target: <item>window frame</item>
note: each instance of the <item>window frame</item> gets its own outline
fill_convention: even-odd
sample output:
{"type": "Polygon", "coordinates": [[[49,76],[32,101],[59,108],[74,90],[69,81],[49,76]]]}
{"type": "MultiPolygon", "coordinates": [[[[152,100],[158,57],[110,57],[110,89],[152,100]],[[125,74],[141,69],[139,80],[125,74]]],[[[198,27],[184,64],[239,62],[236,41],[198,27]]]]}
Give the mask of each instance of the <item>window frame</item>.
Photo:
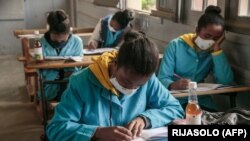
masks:
{"type": "Polygon", "coordinates": [[[163,0],[166,1],[166,4],[162,6],[161,5],[161,0],[156,0],[156,10],[151,10],[151,15],[154,16],[159,17],[170,20],[174,22],[179,22],[181,21],[181,17],[182,1],[184,0],[163,0]],[[168,3],[167,1],[171,2],[171,6],[168,6],[167,3],[168,3]],[[170,7],[172,8],[169,8],[170,7]]]}
{"type": "Polygon", "coordinates": [[[236,32],[234,33],[239,33],[243,34],[250,35],[250,26],[249,28],[250,22],[250,17],[244,16],[246,17],[240,16],[238,16],[239,4],[239,0],[227,0],[226,3],[226,10],[228,10],[224,13],[226,13],[226,19],[225,17],[226,23],[226,29],[229,31],[236,32]]]}
{"type": "MultiPolygon", "coordinates": [[[[192,10],[191,8],[192,4],[192,0],[185,0],[183,16],[183,23],[187,24],[188,25],[197,26],[197,23],[201,15],[203,14],[208,2],[207,0],[203,0],[203,7],[202,9],[204,10],[200,11],[192,10]]],[[[222,11],[221,15],[224,15],[224,11],[223,9],[224,7],[221,1],[222,0],[217,0],[217,6],[221,7],[222,11]]]]}

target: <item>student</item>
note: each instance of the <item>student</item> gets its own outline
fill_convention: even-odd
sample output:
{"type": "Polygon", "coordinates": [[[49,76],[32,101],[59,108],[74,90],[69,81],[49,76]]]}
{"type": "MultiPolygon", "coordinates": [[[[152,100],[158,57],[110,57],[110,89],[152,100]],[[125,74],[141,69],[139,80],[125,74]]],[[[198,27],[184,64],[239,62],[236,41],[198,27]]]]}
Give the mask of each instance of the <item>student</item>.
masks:
{"type": "MultiPolygon", "coordinates": [[[[81,39],[77,36],[70,33],[70,22],[67,14],[62,10],[56,10],[58,11],[53,11],[48,14],[47,21],[49,28],[48,32],[45,33],[44,37],[41,38],[41,42],[43,49],[43,53],[44,57],[49,56],[83,56],[83,43],[81,39]]],[[[71,68],[65,69],[67,68],[63,69],[53,69],[43,70],[43,75],[46,81],[47,80],[60,80],[68,78],[72,73],[80,69],[76,68],[71,68]]],[[[45,89],[46,100],[50,100],[60,98],[60,92],[61,94],[64,88],[60,87],[60,85],[56,84],[46,84],[45,89]]]]}
{"type": "MultiPolygon", "coordinates": [[[[224,20],[220,14],[221,10],[218,6],[208,6],[205,11],[205,12],[200,18],[198,22],[198,26],[196,28],[196,33],[185,34],[175,39],[170,42],[165,50],[163,58],[159,68],[158,77],[164,86],[170,90],[187,89],[188,83],[190,81],[203,82],[210,72],[212,72],[216,83],[229,84],[233,82],[233,74],[230,66],[222,50],[221,45],[225,38],[224,31],[224,27],[225,25],[224,20]]],[[[199,96],[199,103],[203,109],[212,110],[216,110],[216,107],[212,100],[211,96],[199,96]]],[[[187,98],[181,98],[179,99],[184,108],[187,103],[187,98]]]]}
{"type": "Polygon", "coordinates": [[[112,47],[110,48],[116,47],[120,44],[122,40],[125,33],[130,31],[132,29],[132,25],[129,23],[134,19],[133,14],[133,12],[129,10],[125,10],[123,11],[119,11],[117,12],[113,15],[109,15],[103,18],[98,22],[92,35],[88,43],[88,49],[93,49],[107,47],[112,47]]]}
{"type": "Polygon", "coordinates": [[[154,128],[166,125],[175,119],[183,117],[183,109],[179,103],[158,80],[154,73],[157,67],[158,61],[158,51],[156,47],[144,34],[137,32],[128,32],[125,36],[124,42],[118,52],[114,51],[105,53],[96,59],[94,64],[71,77],[68,87],[64,93],[61,101],[55,110],[55,114],[47,128],[47,134],[49,139],[55,141],[60,141],[67,140],[78,141],[101,140],[105,141],[118,140],[131,140],[133,136],[138,136],[141,132],[143,128],[154,128]]]}

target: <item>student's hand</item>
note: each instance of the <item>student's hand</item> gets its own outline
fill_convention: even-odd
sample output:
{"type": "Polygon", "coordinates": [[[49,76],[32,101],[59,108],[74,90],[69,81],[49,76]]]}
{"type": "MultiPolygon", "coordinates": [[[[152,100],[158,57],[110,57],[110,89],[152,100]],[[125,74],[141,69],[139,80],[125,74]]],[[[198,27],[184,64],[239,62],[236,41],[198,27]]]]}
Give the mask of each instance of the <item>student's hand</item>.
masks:
{"type": "Polygon", "coordinates": [[[214,52],[221,50],[221,47],[220,47],[222,43],[225,39],[225,33],[223,33],[221,37],[217,40],[216,41],[213,46],[212,48],[214,52]]]}
{"type": "Polygon", "coordinates": [[[188,88],[188,85],[190,81],[189,79],[182,78],[174,82],[170,85],[170,90],[184,90],[188,88]]]}
{"type": "Polygon", "coordinates": [[[130,122],[127,126],[127,127],[132,133],[133,138],[134,138],[141,135],[142,131],[145,126],[145,122],[144,121],[141,117],[138,117],[136,118],[130,122]]]}
{"type": "Polygon", "coordinates": [[[98,43],[97,42],[92,40],[93,41],[89,42],[87,49],[96,49],[98,45],[98,43]]]}
{"type": "Polygon", "coordinates": [[[94,139],[104,141],[131,141],[132,139],[132,134],[130,130],[129,130],[124,127],[119,126],[116,126],[112,127],[101,127],[97,128],[97,129],[93,137],[94,139]]]}

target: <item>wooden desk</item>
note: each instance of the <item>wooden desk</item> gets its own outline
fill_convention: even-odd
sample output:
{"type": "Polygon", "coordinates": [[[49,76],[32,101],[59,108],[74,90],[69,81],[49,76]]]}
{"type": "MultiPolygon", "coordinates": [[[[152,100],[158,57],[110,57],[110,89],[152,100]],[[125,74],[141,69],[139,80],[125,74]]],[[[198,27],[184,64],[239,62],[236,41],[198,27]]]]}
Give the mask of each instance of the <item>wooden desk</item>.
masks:
{"type": "MultiPolygon", "coordinates": [[[[236,106],[236,97],[239,92],[245,92],[250,91],[250,86],[242,86],[240,87],[227,88],[223,89],[218,89],[206,91],[198,91],[197,94],[198,96],[207,95],[213,95],[224,94],[228,94],[230,97],[230,104],[232,108],[236,106]]],[[[188,93],[179,93],[175,94],[171,94],[175,97],[178,98],[183,97],[187,97],[188,95],[188,93]]]]}
{"type": "Polygon", "coordinates": [[[47,60],[43,61],[45,62],[37,63],[33,60],[27,63],[27,68],[34,69],[52,69],[65,68],[74,67],[78,67],[83,66],[81,67],[86,67],[93,63],[92,59],[91,58],[95,56],[96,56],[98,55],[95,55],[91,56],[84,56],[81,62],[73,62],[69,61],[71,62],[65,60],[61,60],[51,61],[52,60],[46,61],[47,60]]]}
{"type": "MultiPolygon", "coordinates": [[[[250,91],[250,86],[241,86],[243,87],[228,88],[222,89],[218,89],[206,91],[198,91],[197,94],[198,96],[205,95],[215,95],[229,93],[236,93],[241,92],[250,91]]],[[[177,98],[180,97],[184,97],[188,96],[188,93],[179,93],[175,94],[172,94],[173,96],[177,98]]]]}

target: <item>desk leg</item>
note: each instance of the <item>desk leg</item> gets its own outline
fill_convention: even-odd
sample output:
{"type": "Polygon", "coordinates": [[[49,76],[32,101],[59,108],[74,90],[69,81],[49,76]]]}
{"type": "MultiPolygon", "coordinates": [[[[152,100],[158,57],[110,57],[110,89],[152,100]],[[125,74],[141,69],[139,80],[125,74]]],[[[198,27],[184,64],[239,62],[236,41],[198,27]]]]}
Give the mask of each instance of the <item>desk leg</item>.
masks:
{"type": "Polygon", "coordinates": [[[48,112],[47,105],[48,107],[45,94],[44,89],[44,85],[45,85],[42,74],[42,70],[40,70],[39,75],[40,88],[41,96],[42,106],[43,118],[44,134],[44,141],[47,141],[46,130],[47,123],[48,117],[48,112]]]}
{"type": "Polygon", "coordinates": [[[236,99],[237,93],[231,93],[230,96],[230,104],[231,108],[237,107],[236,106],[236,99]]]}

